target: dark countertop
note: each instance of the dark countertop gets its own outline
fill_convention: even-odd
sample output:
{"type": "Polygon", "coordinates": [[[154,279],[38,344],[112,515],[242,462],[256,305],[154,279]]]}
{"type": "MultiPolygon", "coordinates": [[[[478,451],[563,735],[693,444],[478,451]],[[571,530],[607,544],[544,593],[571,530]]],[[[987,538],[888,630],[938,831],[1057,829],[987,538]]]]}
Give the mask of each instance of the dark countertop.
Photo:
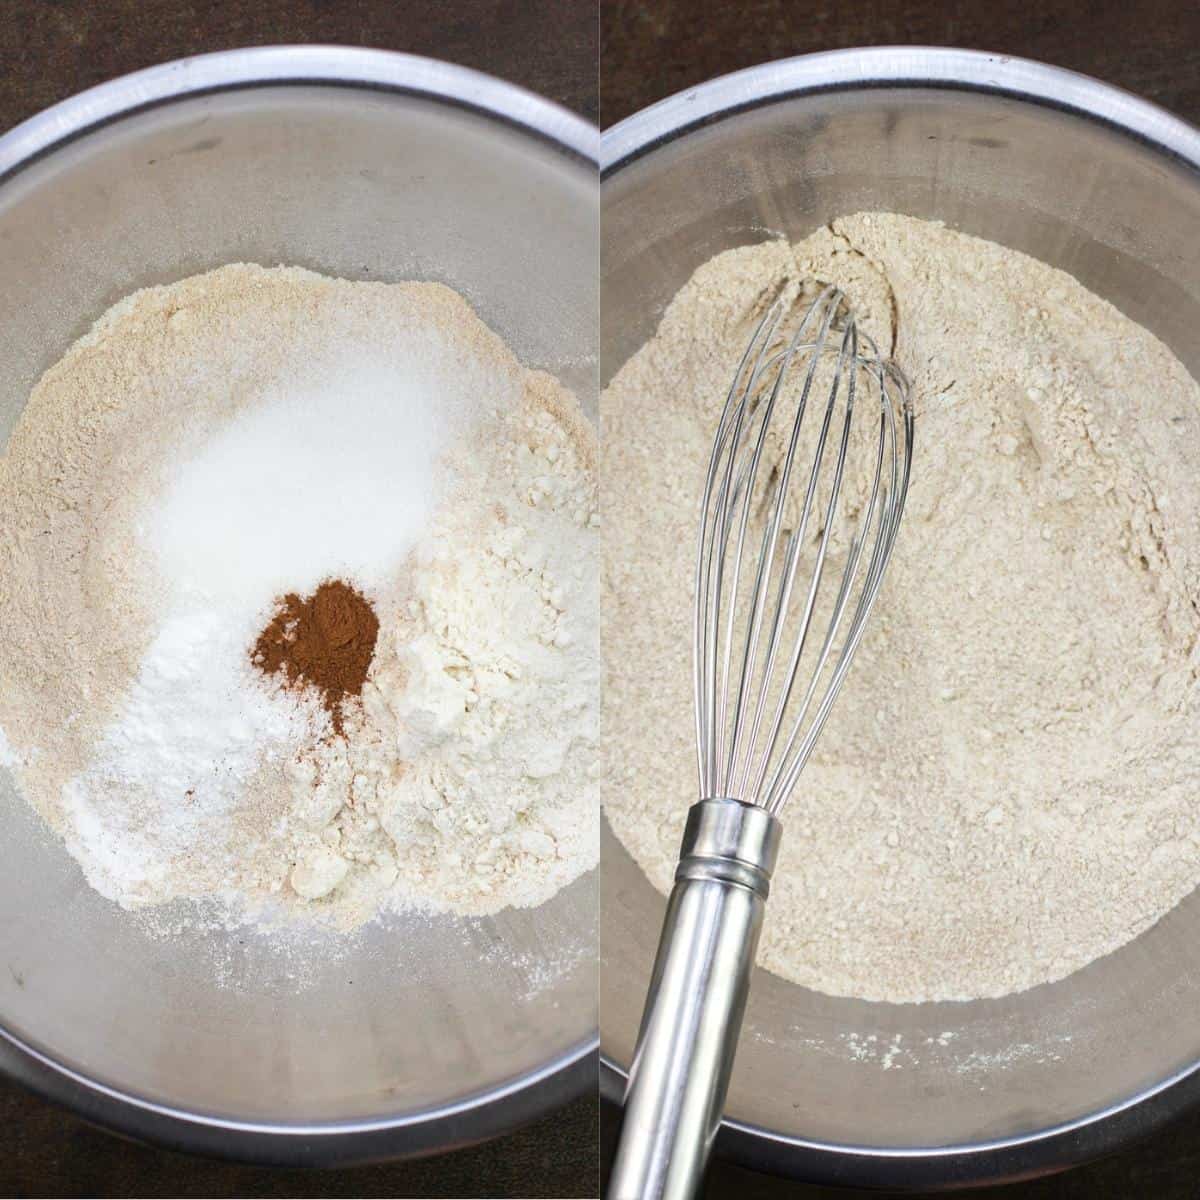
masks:
{"type": "MultiPolygon", "coordinates": [[[[674,92],[737,69],[792,55],[854,46],[892,44],[949,45],[1024,56],[1080,71],[1136,92],[1200,126],[1200,5],[1178,5],[1169,0],[1049,0],[1037,6],[970,0],[864,0],[842,4],[821,0],[801,4],[786,0],[601,0],[601,119],[605,127],[674,92]]],[[[1200,1195],[1200,1111],[1117,1156],[1039,1181],[968,1194],[998,1200],[1182,1200],[1200,1195]]],[[[717,1162],[710,1171],[707,1200],[736,1196],[740,1200],[847,1200],[881,1193],[801,1186],[717,1162]]],[[[618,1113],[606,1104],[602,1108],[602,1164],[608,1165],[615,1145],[618,1113]]]]}
{"type": "MultiPolygon", "coordinates": [[[[594,5],[556,0],[454,0],[438,6],[394,0],[229,0],[223,3],[169,0],[0,0],[0,132],[73,93],[128,71],[196,53],[255,45],[314,42],[369,46],[418,53],[473,67],[528,87],[594,120],[598,109],[596,69],[597,28],[594,5]]],[[[513,1135],[446,1156],[355,1170],[309,1171],[245,1167],[162,1151],[117,1140],[0,1078],[0,1194],[12,1196],[414,1196],[571,1197],[596,1195],[597,1100],[587,1096],[513,1135]]]]}
{"type": "Polygon", "coordinates": [[[533,90],[595,121],[598,109],[596,15],[591,0],[454,0],[435,6],[401,0],[231,0],[218,4],[187,0],[0,0],[0,131],[60,100],[123,73],[193,54],[241,47],[294,43],[327,43],[388,49],[430,56],[485,71],[533,90]]]}

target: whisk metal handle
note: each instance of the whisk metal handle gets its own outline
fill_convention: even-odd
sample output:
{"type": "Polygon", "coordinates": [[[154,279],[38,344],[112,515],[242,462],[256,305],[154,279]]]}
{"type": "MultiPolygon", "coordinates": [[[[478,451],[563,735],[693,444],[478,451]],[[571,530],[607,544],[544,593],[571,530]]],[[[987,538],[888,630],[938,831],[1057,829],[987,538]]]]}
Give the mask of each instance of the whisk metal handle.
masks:
{"type": "Polygon", "coordinates": [[[780,822],[763,808],[729,799],[702,800],[689,810],[674,886],[665,918],[624,1102],[624,1121],[609,1188],[609,1200],[682,1200],[697,1194],[723,1110],[781,830],[780,822]]]}

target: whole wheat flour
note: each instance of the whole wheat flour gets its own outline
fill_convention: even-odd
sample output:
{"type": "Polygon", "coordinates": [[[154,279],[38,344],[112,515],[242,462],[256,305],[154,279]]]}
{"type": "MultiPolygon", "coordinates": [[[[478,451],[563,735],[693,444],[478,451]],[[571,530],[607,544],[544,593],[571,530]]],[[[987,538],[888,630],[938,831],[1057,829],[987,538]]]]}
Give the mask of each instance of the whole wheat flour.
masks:
{"type": "Polygon", "coordinates": [[[545,373],[526,371],[455,293],[437,284],[348,283],[293,269],[236,265],[132,296],[111,310],[39,382],[0,462],[0,748],[23,793],[59,833],[95,888],[130,909],[185,899],[225,902],[231,922],[299,914],[349,928],[392,906],[478,914],[540,903],[596,862],[598,652],[594,435],[573,397],[545,373]],[[350,603],[345,627],[370,634],[339,663],[325,643],[288,644],[309,614],[303,596],[350,603]]]}
{"type": "Polygon", "coordinates": [[[844,690],[784,815],[785,833],[758,961],[783,977],[830,993],[897,1002],[996,996],[1062,977],[1144,931],[1200,882],[1198,639],[1200,615],[1200,389],[1164,344],[1064,273],[1002,247],[901,215],[863,214],[839,220],[792,247],[780,241],[724,252],[700,268],[667,309],[657,333],[618,373],[602,398],[605,809],[616,832],[660,890],[669,887],[686,810],[695,797],[690,665],[691,580],[699,489],[723,395],[767,294],[783,281],[840,283],[866,327],[911,378],[916,418],[914,477],[891,568],[844,690]]]}

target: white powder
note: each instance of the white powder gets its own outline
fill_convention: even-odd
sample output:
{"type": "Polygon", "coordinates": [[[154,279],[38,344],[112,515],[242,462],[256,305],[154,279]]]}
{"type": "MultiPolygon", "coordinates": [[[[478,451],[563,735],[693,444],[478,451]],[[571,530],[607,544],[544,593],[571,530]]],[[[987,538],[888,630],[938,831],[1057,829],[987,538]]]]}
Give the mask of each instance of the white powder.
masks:
{"type": "Polygon", "coordinates": [[[170,614],[144,657],[118,721],[108,728],[88,766],[65,785],[62,795],[65,840],[96,890],[127,905],[150,903],[179,891],[172,867],[205,845],[211,848],[210,868],[229,870],[218,858],[233,853],[221,845],[220,830],[256,775],[264,757],[280,761],[294,755],[315,736],[316,720],[288,695],[268,692],[253,678],[245,649],[258,630],[225,607],[185,607],[170,614]]]}
{"type": "Polygon", "coordinates": [[[758,961],[787,979],[835,994],[901,1002],[1000,995],[1064,976],[1144,931],[1200,882],[1200,836],[1194,818],[1200,769],[1200,389],[1162,343],[1065,274],[1013,251],[910,218],[868,213],[841,220],[793,247],[779,241],[724,253],[700,268],[667,309],[656,336],[621,369],[603,397],[605,732],[605,805],[615,830],[659,888],[668,888],[695,779],[690,680],[691,585],[698,492],[723,396],[766,293],[785,279],[834,281],[845,287],[863,323],[912,379],[917,421],[913,482],[891,568],[845,688],[784,815],[785,833],[758,961]]]}
{"type": "Polygon", "coordinates": [[[437,285],[348,284],[293,270],[236,266],[135,295],[114,308],[39,383],[0,463],[0,564],[11,587],[0,599],[0,722],[13,740],[21,788],[60,833],[95,888],[127,907],[216,897],[241,912],[283,907],[347,928],[391,905],[482,912],[541,902],[594,863],[597,624],[592,433],[570,395],[545,375],[524,371],[456,295],[437,285]],[[315,696],[286,690],[251,666],[250,650],[283,592],[305,593],[329,578],[345,578],[375,605],[381,629],[362,707],[347,712],[347,738],[334,736],[315,696]],[[528,527],[525,557],[496,550],[528,527]],[[447,815],[429,820],[431,786],[447,815]]]}
{"type": "MultiPolygon", "coordinates": [[[[284,589],[305,594],[327,577],[346,576],[371,587],[392,572],[427,526],[433,505],[435,464],[455,426],[461,426],[473,397],[456,394],[451,356],[434,330],[399,339],[386,360],[362,346],[341,347],[333,361],[303,363],[303,377],[282,379],[241,412],[183,465],[151,519],[149,536],[171,585],[201,597],[232,600],[259,611],[284,589]]],[[[512,403],[500,376],[495,402],[512,403]]]]}

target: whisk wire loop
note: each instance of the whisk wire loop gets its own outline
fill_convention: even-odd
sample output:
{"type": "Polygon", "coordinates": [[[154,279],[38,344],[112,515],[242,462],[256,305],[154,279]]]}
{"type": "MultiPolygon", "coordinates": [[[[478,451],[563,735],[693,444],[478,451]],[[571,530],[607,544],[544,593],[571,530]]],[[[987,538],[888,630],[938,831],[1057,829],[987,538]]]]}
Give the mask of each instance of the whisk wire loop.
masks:
{"type": "MultiPolygon", "coordinates": [[[[809,361],[792,428],[792,443],[783,468],[783,477],[768,506],[754,580],[751,622],[739,666],[732,729],[741,729],[763,626],[763,618],[783,514],[782,498],[786,496],[795,444],[800,436],[820,355],[812,354],[809,361]]],[[[758,420],[758,432],[751,461],[744,473],[743,484],[735,495],[731,510],[739,513],[738,534],[730,592],[732,602],[725,606],[725,654],[720,693],[727,695],[731,681],[731,666],[741,565],[759,470],[770,429],[770,424],[791,362],[797,352],[809,322],[817,308],[810,310],[785,351],[769,361],[777,366],[768,402],[753,411],[753,418],[758,420]]],[[[747,755],[738,753],[749,743],[744,739],[734,739],[718,758],[718,768],[725,764],[718,783],[724,793],[735,794],[741,784],[730,783],[750,770],[747,755]]],[[[832,321],[832,311],[824,312],[815,344],[823,347],[832,321]]],[[[807,503],[801,526],[807,521],[807,503]]],[[[734,457],[740,448],[734,443],[734,457]]]]}
{"type": "Polygon", "coordinates": [[[726,695],[722,692],[718,698],[714,684],[718,640],[713,627],[720,619],[720,591],[712,586],[723,574],[727,540],[727,526],[731,511],[728,505],[713,506],[714,487],[717,495],[728,495],[737,454],[723,454],[729,438],[740,441],[741,428],[746,416],[746,405],[737,402],[761,375],[763,360],[784,310],[781,296],[772,304],[760,322],[739,363],[722,412],[705,485],[696,564],[693,633],[694,645],[701,648],[693,657],[693,681],[695,700],[696,742],[702,782],[713,778],[718,747],[711,731],[724,728],[726,695]],[[714,713],[710,705],[719,701],[719,712],[714,713]],[[752,363],[749,378],[745,379],[748,364],[752,363]]]}
{"type": "MultiPolygon", "coordinates": [[[[858,347],[856,327],[852,321],[843,332],[837,368],[831,386],[801,519],[791,538],[790,552],[775,611],[774,633],[765,668],[767,678],[772,676],[789,609],[790,595],[798,573],[798,561],[814,499],[842,382],[846,380],[848,393],[837,458],[818,547],[805,604],[784,684],[776,701],[775,712],[765,750],[759,757],[757,772],[748,790],[744,776],[738,779],[742,792],[760,795],[768,765],[775,750],[812,625],[812,618],[825,568],[828,548],[841,489],[853,417],[857,372],[853,370],[846,374],[847,362],[856,362],[858,347]]],[[[748,741],[749,746],[757,745],[761,721],[767,705],[769,693],[764,687],[759,693],[759,701],[748,741]]],[[[811,685],[798,712],[805,712],[815,686],[811,685]]],[[[793,435],[793,446],[789,448],[789,461],[794,457],[798,430],[793,435]]],[[[845,591],[850,573],[848,568],[840,590],[845,591]]],[[[781,481],[781,497],[786,494],[786,481],[781,481]]],[[[829,632],[836,630],[836,615],[829,632]]],[[[811,678],[819,679],[819,669],[811,678]]],[[[852,543],[851,556],[856,556],[852,543]]],[[[777,506],[782,509],[782,497],[777,506]]]]}
{"type": "Polygon", "coordinates": [[[700,796],[738,798],[778,813],[794,788],[832,706],[861,638],[891,552],[907,490],[913,442],[907,380],[858,326],[839,288],[824,287],[788,335],[785,330],[794,301],[786,288],[769,304],[739,363],[723,407],[704,488],[695,575],[693,675],[700,796]],[[831,375],[815,435],[811,429],[812,396],[823,366],[831,375]],[[845,494],[848,468],[858,488],[868,462],[866,497],[845,494]],[[750,540],[759,543],[753,578],[742,575],[750,540]],[[831,603],[823,586],[835,568],[834,551],[843,556],[831,603]],[[860,411],[879,420],[874,436],[860,429],[860,411]],[[820,638],[812,637],[818,612],[826,623],[820,638]],[[799,585],[802,564],[808,564],[807,586],[799,585]],[[798,366],[804,371],[798,383],[789,379],[798,366]]]}
{"type": "MultiPolygon", "coordinates": [[[[907,490],[911,457],[913,415],[907,401],[907,380],[891,363],[881,363],[875,359],[881,397],[881,442],[887,439],[891,489],[881,491],[876,517],[877,530],[871,558],[852,622],[825,693],[803,740],[764,802],[769,811],[777,815],[794,788],[828,717],[865,629],[893,548],[907,490]],[[900,398],[893,396],[888,389],[888,381],[900,392],[900,398]],[[902,451],[896,444],[903,433],[902,451]],[[902,413],[897,429],[897,409],[902,413]]],[[[795,740],[800,729],[797,725],[791,740],[795,740]]],[[[881,458],[877,467],[877,476],[883,465],[881,458]]]]}

